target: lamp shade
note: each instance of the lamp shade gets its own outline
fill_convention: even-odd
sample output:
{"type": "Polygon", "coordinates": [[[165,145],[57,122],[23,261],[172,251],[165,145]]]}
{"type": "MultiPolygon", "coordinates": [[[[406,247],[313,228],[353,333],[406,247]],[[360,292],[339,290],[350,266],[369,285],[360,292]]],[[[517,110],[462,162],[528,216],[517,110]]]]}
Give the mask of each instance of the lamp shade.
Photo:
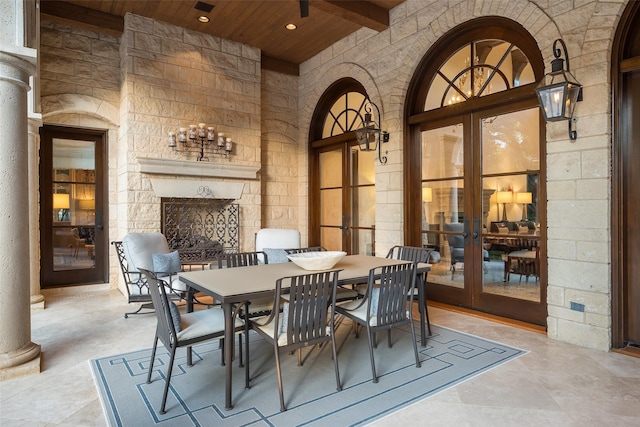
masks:
{"type": "Polygon", "coordinates": [[[428,187],[423,187],[422,190],[422,201],[425,202],[431,202],[432,200],[432,188],[428,187]]]}
{"type": "Polygon", "coordinates": [[[70,195],[68,194],[58,193],[54,193],[53,196],[53,209],[69,209],[70,207],[70,195]]]}
{"type": "Polygon", "coordinates": [[[511,203],[513,199],[513,193],[510,191],[499,191],[497,194],[497,203],[511,203]]]}
{"type": "Polygon", "coordinates": [[[525,204],[531,204],[532,202],[532,193],[530,192],[520,192],[516,193],[516,203],[525,204]]]}

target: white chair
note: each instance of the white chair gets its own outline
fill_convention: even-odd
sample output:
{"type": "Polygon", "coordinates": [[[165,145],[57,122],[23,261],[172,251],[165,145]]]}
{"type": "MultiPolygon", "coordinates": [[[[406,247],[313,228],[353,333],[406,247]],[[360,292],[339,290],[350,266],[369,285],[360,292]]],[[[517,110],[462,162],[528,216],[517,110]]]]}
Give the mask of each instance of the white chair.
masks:
{"type": "Polygon", "coordinates": [[[301,242],[300,231],[293,229],[287,229],[265,228],[260,230],[256,233],[255,242],[255,247],[257,252],[265,252],[269,258],[269,263],[287,262],[285,249],[296,249],[301,247],[301,242]]]}

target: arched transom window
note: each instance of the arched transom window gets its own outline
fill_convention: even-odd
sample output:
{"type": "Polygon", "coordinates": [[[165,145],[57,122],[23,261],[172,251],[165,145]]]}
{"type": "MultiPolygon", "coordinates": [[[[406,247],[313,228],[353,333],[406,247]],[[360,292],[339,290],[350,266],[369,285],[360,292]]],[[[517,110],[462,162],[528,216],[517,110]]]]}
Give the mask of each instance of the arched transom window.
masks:
{"type": "Polygon", "coordinates": [[[329,110],[325,119],[324,124],[322,138],[326,138],[342,134],[363,127],[364,109],[366,98],[362,93],[356,92],[347,92],[338,98],[329,110]]]}

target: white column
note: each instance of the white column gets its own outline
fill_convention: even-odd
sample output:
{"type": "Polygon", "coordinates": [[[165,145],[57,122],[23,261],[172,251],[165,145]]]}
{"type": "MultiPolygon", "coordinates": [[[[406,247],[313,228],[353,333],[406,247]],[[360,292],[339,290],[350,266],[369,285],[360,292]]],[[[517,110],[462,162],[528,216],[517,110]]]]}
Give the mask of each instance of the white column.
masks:
{"type": "Polygon", "coordinates": [[[40,220],[39,215],[40,211],[39,200],[39,150],[40,144],[39,129],[42,124],[41,119],[29,118],[28,123],[29,128],[28,133],[29,193],[29,228],[30,254],[30,301],[32,309],[44,309],[45,299],[41,293],[40,282],[40,220]]]}
{"type": "Polygon", "coordinates": [[[0,136],[0,180],[3,184],[3,189],[0,193],[0,236],[2,236],[3,248],[0,252],[0,331],[0,380],[33,373],[40,372],[40,345],[31,342],[30,301],[30,251],[29,178],[27,93],[29,89],[29,76],[35,74],[35,64],[28,58],[2,50],[0,54],[0,136]]]}

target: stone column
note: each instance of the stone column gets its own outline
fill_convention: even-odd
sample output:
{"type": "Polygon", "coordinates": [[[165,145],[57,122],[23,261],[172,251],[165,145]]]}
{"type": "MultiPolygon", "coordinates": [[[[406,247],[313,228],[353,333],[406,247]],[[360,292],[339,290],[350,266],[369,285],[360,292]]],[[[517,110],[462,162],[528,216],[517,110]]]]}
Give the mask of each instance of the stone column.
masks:
{"type": "Polygon", "coordinates": [[[40,372],[40,345],[31,342],[30,301],[30,251],[29,196],[29,178],[27,93],[29,89],[29,76],[35,74],[34,60],[21,55],[0,50],[0,141],[0,179],[3,184],[3,189],[0,193],[0,204],[2,211],[0,218],[0,236],[2,236],[3,248],[0,252],[0,340],[0,380],[33,373],[40,372]]]}
{"type": "Polygon", "coordinates": [[[45,299],[41,293],[40,284],[40,220],[39,215],[40,211],[39,200],[39,150],[40,144],[39,129],[42,124],[42,119],[29,118],[28,123],[29,128],[28,133],[29,193],[29,222],[30,260],[30,298],[31,308],[44,309],[45,299]]]}

